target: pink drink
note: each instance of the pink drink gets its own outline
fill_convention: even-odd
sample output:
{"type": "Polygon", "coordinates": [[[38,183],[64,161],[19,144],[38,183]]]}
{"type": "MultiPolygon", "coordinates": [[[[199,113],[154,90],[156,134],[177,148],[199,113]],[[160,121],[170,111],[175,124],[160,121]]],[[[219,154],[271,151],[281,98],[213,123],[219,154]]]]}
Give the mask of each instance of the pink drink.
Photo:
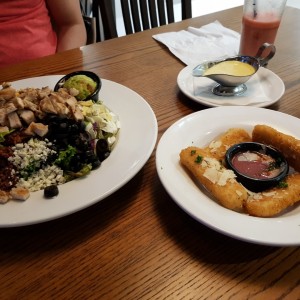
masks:
{"type": "Polygon", "coordinates": [[[244,16],[242,22],[242,29],[240,47],[239,54],[243,55],[247,55],[254,56],[256,55],[259,48],[265,42],[273,44],[275,40],[278,28],[280,24],[280,20],[272,18],[272,16],[266,16],[259,18],[251,18],[248,16],[244,16]]]}

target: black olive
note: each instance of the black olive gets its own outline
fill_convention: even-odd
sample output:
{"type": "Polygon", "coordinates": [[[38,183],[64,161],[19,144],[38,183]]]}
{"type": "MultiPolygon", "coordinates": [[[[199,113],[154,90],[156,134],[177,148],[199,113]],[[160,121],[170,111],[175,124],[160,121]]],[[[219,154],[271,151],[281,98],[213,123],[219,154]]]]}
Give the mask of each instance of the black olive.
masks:
{"type": "Polygon", "coordinates": [[[77,144],[77,148],[81,150],[82,151],[88,151],[92,148],[90,148],[90,143],[89,141],[81,140],[79,144],[77,144]]]}
{"type": "Polygon", "coordinates": [[[79,128],[77,124],[75,123],[76,124],[72,124],[69,129],[71,129],[69,130],[73,133],[77,133],[79,130],[79,128]]]}
{"type": "Polygon", "coordinates": [[[95,156],[94,152],[92,151],[94,150],[89,150],[85,152],[85,156],[89,159],[93,159],[95,156]]]}
{"type": "Polygon", "coordinates": [[[59,140],[62,140],[68,138],[68,133],[66,132],[67,133],[58,132],[60,133],[55,133],[55,137],[59,140]]]}
{"type": "Polygon", "coordinates": [[[96,152],[98,157],[102,157],[104,153],[108,151],[109,149],[108,143],[107,140],[103,139],[99,139],[96,144],[96,152]]]}
{"type": "Polygon", "coordinates": [[[50,185],[52,186],[47,186],[44,190],[44,197],[47,198],[51,198],[57,196],[59,192],[58,187],[55,185],[50,185]]]}
{"type": "Polygon", "coordinates": [[[84,132],[86,127],[86,125],[83,120],[80,124],[80,130],[84,132]]]}
{"type": "Polygon", "coordinates": [[[100,167],[101,163],[101,161],[97,159],[98,160],[95,160],[91,162],[92,166],[92,168],[93,170],[99,167],[100,167]]]}
{"type": "Polygon", "coordinates": [[[80,163],[81,159],[81,157],[80,153],[76,153],[72,158],[71,162],[72,160],[72,162],[76,162],[80,163]]]}
{"type": "Polygon", "coordinates": [[[77,172],[82,168],[82,164],[81,160],[82,160],[79,154],[77,154],[73,156],[71,160],[70,167],[69,165],[70,171],[77,172]]]}
{"type": "Polygon", "coordinates": [[[60,122],[59,128],[61,132],[66,132],[68,128],[68,124],[66,122],[62,122],[61,124],[60,122]]]}
{"type": "Polygon", "coordinates": [[[105,152],[99,153],[98,157],[100,161],[104,161],[110,154],[110,151],[105,152]]]}

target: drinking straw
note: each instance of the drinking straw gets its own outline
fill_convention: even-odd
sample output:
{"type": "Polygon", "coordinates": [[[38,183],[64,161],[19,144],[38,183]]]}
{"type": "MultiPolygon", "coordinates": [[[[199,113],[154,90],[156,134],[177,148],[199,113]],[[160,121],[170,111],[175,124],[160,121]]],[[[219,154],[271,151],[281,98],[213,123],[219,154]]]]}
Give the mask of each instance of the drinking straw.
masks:
{"type": "Polygon", "coordinates": [[[256,18],[257,14],[256,4],[256,0],[253,0],[253,17],[256,18]]]}

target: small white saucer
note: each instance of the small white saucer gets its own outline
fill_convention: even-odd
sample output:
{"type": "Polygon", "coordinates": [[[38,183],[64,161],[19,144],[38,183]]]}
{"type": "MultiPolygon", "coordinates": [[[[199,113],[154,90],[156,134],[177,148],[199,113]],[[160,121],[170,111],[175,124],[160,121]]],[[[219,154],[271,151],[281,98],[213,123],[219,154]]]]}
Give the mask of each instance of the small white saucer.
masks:
{"type": "Polygon", "coordinates": [[[187,66],[179,72],[177,79],[177,83],[180,89],[186,96],[195,101],[204,105],[212,107],[221,106],[231,106],[235,105],[242,106],[247,106],[264,107],[272,105],[281,98],[285,91],[285,86],[281,78],[271,71],[263,67],[260,67],[256,74],[255,74],[246,82],[247,90],[243,94],[234,96],[217,96],[211,91],[216,84],[216,82],[208,78],[202,77],[192,77],[192,71],[195,66],[187,66]]]}

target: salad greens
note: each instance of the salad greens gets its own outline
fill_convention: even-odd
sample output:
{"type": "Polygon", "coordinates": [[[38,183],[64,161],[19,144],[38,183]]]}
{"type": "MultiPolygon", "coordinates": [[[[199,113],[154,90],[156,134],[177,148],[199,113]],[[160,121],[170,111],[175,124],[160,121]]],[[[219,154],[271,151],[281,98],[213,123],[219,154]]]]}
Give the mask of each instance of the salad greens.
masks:
{"type": "Polygon", "coordinates": [[[77,149],[74,147],[70,145],[68,145],[66,150],[63,150],[59,152],[58,157],[55,161],[54,163],[59,166],[63,169],[69,169],[70,165],[70,163],[72,159],[77,152],[77,149]]]}

